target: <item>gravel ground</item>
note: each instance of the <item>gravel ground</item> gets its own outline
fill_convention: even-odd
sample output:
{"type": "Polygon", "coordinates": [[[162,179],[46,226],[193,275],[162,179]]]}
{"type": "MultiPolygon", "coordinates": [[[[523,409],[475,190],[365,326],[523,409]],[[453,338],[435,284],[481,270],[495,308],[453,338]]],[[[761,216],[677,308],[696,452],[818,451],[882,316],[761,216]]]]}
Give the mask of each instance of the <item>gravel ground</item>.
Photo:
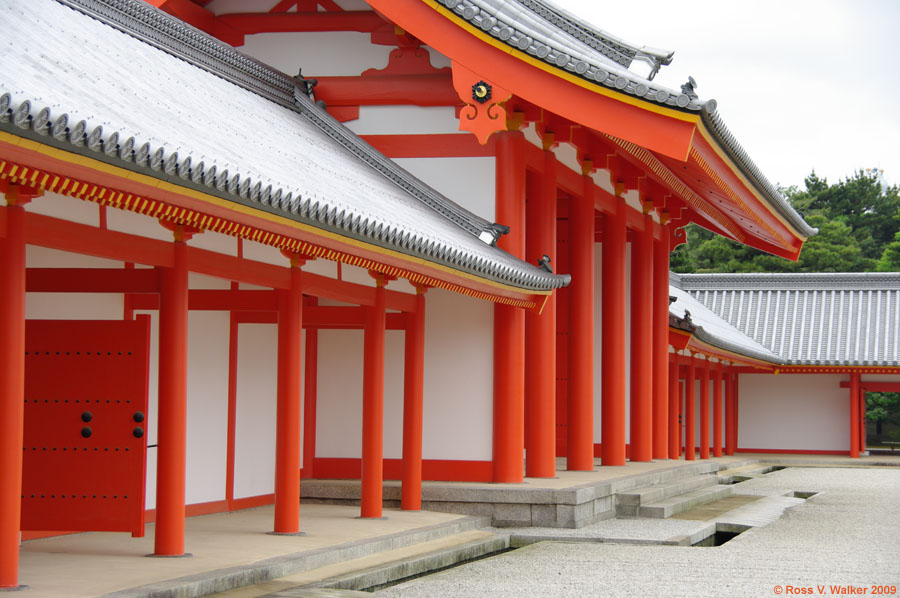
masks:
{"type": "Polygon", "coordinates": [[[543,598],[595,596],[750,597],[851,594],[847,586],[857,589],[856,595],[876,595],[875,586],[888,586],[883,594],[895,597],[900,591],[900,469],[790,468],[742,483],[737,492],[779,496],[792,491],[820,492],[806,503],[786,511],[780,519],[764,527],[751,529],[720,547],[641,546],[585,543],[543,542],[376,592],[378,598],[513,596],[517,598],[539,597],[543,598]]]}

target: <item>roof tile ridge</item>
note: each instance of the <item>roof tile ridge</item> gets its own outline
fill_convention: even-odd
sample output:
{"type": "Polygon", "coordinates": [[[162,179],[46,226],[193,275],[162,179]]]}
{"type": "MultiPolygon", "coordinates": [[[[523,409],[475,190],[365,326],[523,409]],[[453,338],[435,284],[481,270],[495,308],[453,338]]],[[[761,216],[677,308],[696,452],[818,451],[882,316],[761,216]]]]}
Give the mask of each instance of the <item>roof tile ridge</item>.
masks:
{"type": "Polygon", "coordinates": [[[534,0],[516,0],[521,9],[514,13],[520,17],[524,13],[567,36],[571,41],[583,46],[584,56],[571,56],[564,47],[566,43],[561,38],[551,39],[534,35],[527,25],[516,21],[504,12],[511,4],[505,0],[435,0],[454,15],[512,48],[530,55],[549,65],[569,72],[585,80],[649,102],[685,112],[698,113],[704,105],[693,92],[678,91],[629,71],[618,53],[603,43],[585,34],[579,39],[577,29],[574,34],[547,20],[546,15],[551,15],[545,4],[534,0]],[[595,53],[593,60],[586,53],[595,53]],[[600,58],[613,63],[601,62],[600,58]]]}

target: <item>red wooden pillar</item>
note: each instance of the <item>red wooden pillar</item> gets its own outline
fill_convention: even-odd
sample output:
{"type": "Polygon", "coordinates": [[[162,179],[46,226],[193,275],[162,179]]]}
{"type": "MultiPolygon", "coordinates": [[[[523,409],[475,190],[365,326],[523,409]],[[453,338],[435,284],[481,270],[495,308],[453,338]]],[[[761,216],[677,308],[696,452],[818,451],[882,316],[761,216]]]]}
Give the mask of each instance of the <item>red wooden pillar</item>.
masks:
{"type": "Polygon", "coordinates": [[[626,203],[620,199],[617,204],[615,213],[606,214],[604,221],[602,263],[602,454],[602,465],[625,465],[625,435],[626,423],[625,400],[625,375],[626,371],[625,352],[625,275],[626,203]]]}
{"type": "Polygon", "coordinates": [[[26,254],[24,228],[25,215],[24,204],[39,193],[25,193],[23,187],[10,185],[4,189],[8,206],[2,208],[6,218],[6,237],[0,237],[0,325],[0,589],[18,588],[19,540],[21,517],[21,496],[23,471],[22,452],[24,441],[25,331],[25,292],[26,254]]]}
{"type": "Polygon", "coordinates": [[[696,460],[695,449],[696,444],[695,437],[695,358],[691,355],[688,359],[686,384],[685,410],[684,414],[685,420],[685,436],[684,447],[686,460],[696,460]]]}
{"type": "Polygon", "coordinates": [[[700,369],[700,375],[700,459],[709,459],[710,453],[709,431],[710,425],[709,396],[709,384],[710,376],[709,368],[710,366],[707,360],[700,369]]]}
{"type": "Polygon", "coordinates": [[[653,411],[652,420],[653,443],[652,451],[654,459],[672,458],[669,449],[669,394],[670,390],[668,341],[669,321],[669,251],[668,228],[660,225],[660,239],[653,241],[652,354],[653,373],[652,392],[653,411]]]}
{"type": "MultiPolygon", "coordinates": [[[[523,481],[524,423],[524,357],[525,319],[523,309],[496,303],[494,307],[493,462],[494,482],[518,483],[523,481]]],[[[524,137],[520,131],[504,131],[496,134],[496,221],[510,227],[510,232],[498,241],[498,247],[517,257],[524,258],[525,198],[525,182],[524,137]]]]}
{"type": "Polygon", "coordinates": [[[424,370],[425,295],[426,287],[417,284],[415,312],[408,314],[407,327],[405,332],[404,367],[404,392],[403,415],[401,507],[404,510],[421,510],[423,398],[424,370]]]}
{"type": "Polygon", "coordinates": [[[382,518],[383,477],[383,411],[385,320],[387,278],[381,274],[370,272],[376,281],[375,303],[366,310],[367,320],[365,331],[364,353],[363,408],[361,502],[361,518],[382,518]]]}
{"type": "Polygon", "coordinates": [[[735,452],[738,450],[739,442],[739,374],[735,372],[734,379],[733,410],[733,428],[734,444],[733,444],[735,452]]]}
{"type": "Polygon", "coordinates": [[[866,407],[865,392],[861,386],[859,393],[860,424],[859,441],[859,449],[861,454],[864,454],[866,450],[866,407]]]}
{"type": "Polygon", "coordinates": [[[669,366],[668,413],[668,418],[667,422],[668,430],[668,459],[678,459],[680,456],[680,428],[678,416],[679,412],[680,383],[679,374],[679,357],[677,353],[671,354],[671,362],[669,366]]]}
{"type": "Polygon", "coordinates": [[[274,534],[299,535],[301,425],[302,345],[302,261],[294,254],[291,258],[290,271],[291,280],[290,289],[278,291],[278,344],[276,444],[274,534]]]}
{"type": "MultiPolygon", "coordinates": [[[[593,165],[586,160],[583,166],[583,194],[570,199],[569,228],[569,258],[572,280],[569,289],[568,365],[567,410],[567,470],[572,471],[591,471],[594,465],[594,432],[593,428],[594,410],[593,364],[594,333],[594,182],[590,174],[593,165]]],[[[624,223],[623,219],[622,244],[624,248],[624,223]]],[[[604,437],[603,446],[605,451],[606,441],[604,437]]]]}
{"type": "Polygon", "coordinates": [[[633,230],[632,235],[631,274],[631,334],[630,391],[631,395],[630,430],[630,461],[639,462],[651,461],[653,456],[652,427],[653,358],[652,345],[653,300],[653,221],[649,214],[644,214],[644,230],[633,230]]]}
{"type": "Polygon", "coordinates": [[[169,268],[161,268],[161,284],[159,318],[158,395],[158,448],[156,506],[156,523],[153,556],[184,556],[185,505],[187,386],[188,297],[187,241],[190,235],[184,231],[184,226],[179,225],[174,228],[173,265],[169,268]]]}
{"type": "MultiPolygon", "coordinates": [[[[540,312],[533,310],[526,314],[525,408],[528,423],[526,441],[526,476],[531,477],[554,477],[556,472],[555,459],[556,407],[556,296],[551,293],[540,312]]],[[[526,224],[527,228],[526,255],[529,262],[535,265],[545,254],[549,257],[552,265],[556,263],[556,228],[557,210],[556,157],[547,147],[544,153],[544,168],[537,193],[528,193],[526,224]]]]}
{"type": "Polygon", "coordinates": [[[852,372],[850,378],[850,457],[857,458],[860,456],[859,451],[860,442],[859,438],[860,430],[859,424],[860,414],[860,405],[859,401],[860,387],[860,373],[852,372]]]}
{"type": "Polygon", "coordinates": [[[721,457],[723,453],[722,448],[722,371],[720,366],[711,371],[713,383],[713,457],[721,457]]]}

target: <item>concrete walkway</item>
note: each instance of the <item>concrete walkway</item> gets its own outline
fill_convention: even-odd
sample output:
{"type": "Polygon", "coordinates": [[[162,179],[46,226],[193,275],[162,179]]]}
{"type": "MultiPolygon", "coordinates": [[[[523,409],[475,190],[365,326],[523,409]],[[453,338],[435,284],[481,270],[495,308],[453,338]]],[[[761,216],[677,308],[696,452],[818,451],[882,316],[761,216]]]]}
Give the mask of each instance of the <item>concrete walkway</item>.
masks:
{"type": "MultiPolygon", "coordinates": [[[[296,537],[266,535],[272,524],[272,507],[191,518],[186,523],[186,550],[194,555],[190,558],[158,559],[144,557],[153,550],[153,524],[148,525],[145,538],[131,538],[128,534],[84,533],[24,542],[21,555],[20,582],[31,588],[20,595],[47,598],[92,598],[102,596],[124,597],[208,594],[241,584],[265,582],[273,585],[252,590],[233,590],[232,596],[254,596],[371,566],[371,559],[388,550],[408,550],[399,557],[407,559],[451,545],[483,542],[485,532],[474,532],[490,524],[487,519],[447,513],[386,510],[386,520],[357,520],[358,507],[303,503],[301,507],[301,528],[308,535],[296,537]]],[[[687,464],[683,461],[661,461],[650,463],[636,463],[621,467],[598,467],[596,472],[560,472],[557,479],[528,479],[524,485],[470,484],[472,488],[516,493],[524,488],[566,489],[642,475],[687,464]]],[[[866,457],[855,461],[844,457],[797,457],[777,455],[743,455],[712,460],[723,470],[751,459],[816,467],[834,466],[860,468],[885,465],[900,476],[900,457],[866,457]]],[[[663,526],[687,526],[693,522],[659,521],[663,526]]],[[[428,482],[427,487],[444,487],[450,484],[428,482]]],[[[894,490],[894,510],[899,493],[894,490]]],[[[815,488],[791,488],[807,492],[815,488]]]]}

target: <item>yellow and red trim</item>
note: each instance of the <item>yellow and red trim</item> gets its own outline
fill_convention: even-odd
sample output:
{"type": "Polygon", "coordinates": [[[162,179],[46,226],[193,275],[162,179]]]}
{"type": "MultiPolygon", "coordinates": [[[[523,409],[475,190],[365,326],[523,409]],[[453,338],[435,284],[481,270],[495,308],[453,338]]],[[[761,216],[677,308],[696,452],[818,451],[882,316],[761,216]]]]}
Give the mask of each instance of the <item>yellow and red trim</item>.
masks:
{"type": "Polygon", "coordinates": [[[177,224],[187,224],[194,227],[254,241],[288,251],[356,266],[391,276],[406,278],[413,284],[439,288],[476,298],[522,308],[540,308],[548,292],[528,291],[477,276],[395,251],[319,229],[293,220],[101,162],[94,159],[0,132],[0,157],[0,179],[129,211],[177,224]]]}

